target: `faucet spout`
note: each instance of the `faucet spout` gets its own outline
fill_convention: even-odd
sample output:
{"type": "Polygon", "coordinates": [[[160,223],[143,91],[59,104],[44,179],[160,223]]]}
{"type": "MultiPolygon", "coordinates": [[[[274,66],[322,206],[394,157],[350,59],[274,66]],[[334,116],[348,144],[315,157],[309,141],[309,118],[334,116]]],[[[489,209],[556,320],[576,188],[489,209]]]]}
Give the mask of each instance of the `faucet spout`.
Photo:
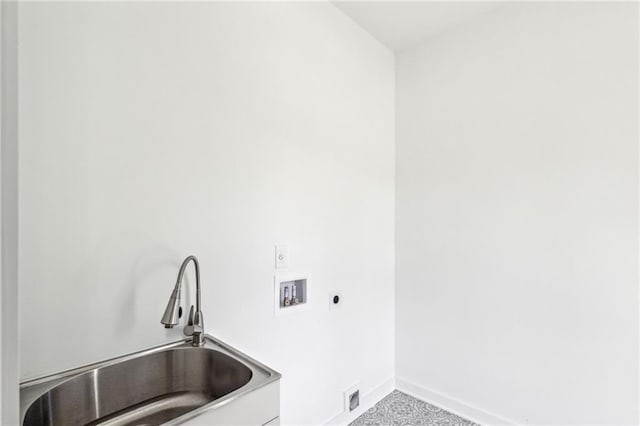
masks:
{"type": "Polygon", "coordinates": [[[201,309],[201,291],[199,263],[196,257],[192,255],[186,258],[181,264],[175,286],[170,297],[167,307],[161,321],[167,329],[177,325],[183,309],[180,306],[180,295],[182,282],[186,268],[190,262],[193,262],[195,268],[196,282],[196,299],[195,314],[193,305],[191,308],[188,322],[184,329],[185,336],[191,336],[194,347],[204,345],[204,324],[203,315],[201,309]]]}

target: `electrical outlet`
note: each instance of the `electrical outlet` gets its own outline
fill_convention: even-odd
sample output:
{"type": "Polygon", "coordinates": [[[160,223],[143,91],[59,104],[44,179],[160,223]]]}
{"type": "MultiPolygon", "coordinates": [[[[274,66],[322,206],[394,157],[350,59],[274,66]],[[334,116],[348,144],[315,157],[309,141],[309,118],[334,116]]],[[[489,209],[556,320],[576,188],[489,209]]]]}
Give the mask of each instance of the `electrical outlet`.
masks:
{"type": "Polygon", "coordinates": [[[356,390],[356,391],[349,395],[349,410],[350,412],[355,410],[355,409],[359,407],[359,390],[356,390]]]}
{"type": "Polygon", "coordinates": [[[341,292],[337,291],[331,291],[333,292],[329,292],[328,299],[329,306],[329,310],[331,310],[339,308],[344,303],[343,300],[341,292]]]}
{"type": "Polygon", "coordinates": [[[360,404],[360,385],[356,384],[344,391],[344,410],[347,412],[352,412],[358,408],[360,404]]]}

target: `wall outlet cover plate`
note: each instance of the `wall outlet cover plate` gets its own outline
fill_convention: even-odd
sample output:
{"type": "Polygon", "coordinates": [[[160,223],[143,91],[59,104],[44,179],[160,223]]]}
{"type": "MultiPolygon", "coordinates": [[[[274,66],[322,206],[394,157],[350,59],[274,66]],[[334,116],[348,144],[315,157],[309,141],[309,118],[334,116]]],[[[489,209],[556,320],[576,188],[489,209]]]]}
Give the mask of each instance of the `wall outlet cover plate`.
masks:
{"type": "Polygon", "coordinates": [[[289,249],[288,245],[275,245],[275,269],[284,269],[289,267],[289,249]]]}

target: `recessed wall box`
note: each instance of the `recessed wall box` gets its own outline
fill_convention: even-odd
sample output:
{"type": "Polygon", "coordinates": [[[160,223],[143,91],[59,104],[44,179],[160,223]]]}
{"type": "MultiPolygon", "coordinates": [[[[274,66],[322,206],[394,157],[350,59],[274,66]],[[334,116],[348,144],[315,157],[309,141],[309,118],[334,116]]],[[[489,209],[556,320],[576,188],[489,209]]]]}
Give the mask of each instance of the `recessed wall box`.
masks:
{"type": "Polygon", "coordinates": [[[274,314],[278,315],[284,312],[294,312],[302,310],[308,307],[309,303],[309,280],[308,275],[276,275],[274,282],[274,314]]]}

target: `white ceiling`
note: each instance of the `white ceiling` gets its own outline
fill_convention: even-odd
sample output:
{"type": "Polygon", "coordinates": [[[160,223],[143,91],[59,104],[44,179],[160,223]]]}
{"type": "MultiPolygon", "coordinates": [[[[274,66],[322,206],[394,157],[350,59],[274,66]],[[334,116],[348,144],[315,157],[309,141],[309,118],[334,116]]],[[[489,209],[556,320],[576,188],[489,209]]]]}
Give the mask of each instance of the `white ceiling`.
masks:
{"type": "Polygon", "coordinates": [[[399,51],[410,47],[426,40],[449,27],[462,23],[497,6],[500,2],[468,1],[464,2],[452,1],[345,1],[335,0],[333,4],[340,9],[381,42],[394,51],[399,51]]]}

